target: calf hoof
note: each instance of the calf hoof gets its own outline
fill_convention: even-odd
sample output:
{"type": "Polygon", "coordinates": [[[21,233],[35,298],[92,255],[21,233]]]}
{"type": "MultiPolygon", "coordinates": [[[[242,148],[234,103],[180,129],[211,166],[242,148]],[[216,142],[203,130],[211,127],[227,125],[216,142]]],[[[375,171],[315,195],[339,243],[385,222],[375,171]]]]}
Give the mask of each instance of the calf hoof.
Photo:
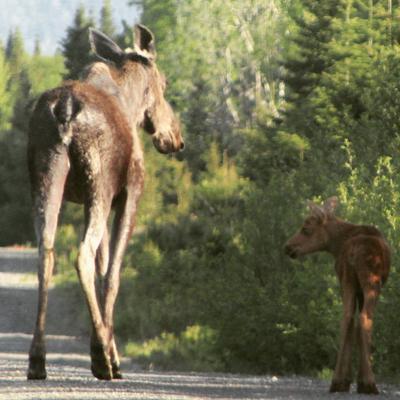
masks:
{"type": "Polygon", "coordinates": [[[119,365],[112,363],[112,371],[113,379],[123,379],[122,373],[121,373],[119,365]]]}
{"type": "Polygon", "coordinates": [[[91,346],[91,369],[93,376],[100,380],[112,380],[113,376],[110,360],[108,355],[103,350],[102,346],[91,346]]]}
{"type": "Polygon", "coordinates": [[[362,394],[372,394],[376,395],[380,393],[379,392],[377,388],[375,383],[368,383],[358,382],[357,385],[357,393],[362,394]]]}
{"type": "Polygon", "coordinates": [[[332,393],[337,392],[349,392],[350,390],[350,388],[351,382],[347,381],[332,381],[331,384],[329,391],[330,392],[332,393]]]}
{"type": "Polygon", "coordinates": [[[45,367],[45,358],[43,357],[30,357],[29,360],[29,366],[27,374],[27,379],[32,380],[42,380],[46,379],[47,375],[45,367]]]}

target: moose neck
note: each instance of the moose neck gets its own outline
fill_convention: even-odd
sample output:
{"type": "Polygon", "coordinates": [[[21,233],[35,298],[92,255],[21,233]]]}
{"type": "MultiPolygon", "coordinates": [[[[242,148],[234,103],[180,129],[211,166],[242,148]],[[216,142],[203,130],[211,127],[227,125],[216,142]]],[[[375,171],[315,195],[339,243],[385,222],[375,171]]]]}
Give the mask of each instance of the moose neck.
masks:
{"type": "Polygon", "coordinates": [[[334,217],[329,219],[326,223],[326,230],[328,234],[328,242],[326,250],[333,255],[336,259],[340,254],[346,241],[350,238],[356,234],[360,227],[357,225],[346,222],[334,217]]]}
{"type": "Polygon", "coordinates": [[[116,98],[120,104],[129,125],[134,129],[142,122],[146,106],[147,95],[149,83],[148,70],[147,72],[146,67],[138,63],[129,66],[129,71],[118,71],[114,68],[102,62],[98,62],[91,65],[86,72],[83,81],[116,98]]]}

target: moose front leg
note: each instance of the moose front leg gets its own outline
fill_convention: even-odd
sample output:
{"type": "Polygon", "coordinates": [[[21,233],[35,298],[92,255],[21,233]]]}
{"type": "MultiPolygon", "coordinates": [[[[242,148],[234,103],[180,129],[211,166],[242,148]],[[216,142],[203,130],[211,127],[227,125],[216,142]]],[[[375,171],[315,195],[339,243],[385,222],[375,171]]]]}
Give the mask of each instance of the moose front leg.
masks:
{"type": "Polygon", "coordinates": [[[352,350],[354,338],[354,324],[355,302],[355,290],[349,286],[343,289],[343,315],[341,324],[340,345],[334,374],[330,388],[330,392],[349,392],[352,380],[351,362],[352,360],[352,350]]]}

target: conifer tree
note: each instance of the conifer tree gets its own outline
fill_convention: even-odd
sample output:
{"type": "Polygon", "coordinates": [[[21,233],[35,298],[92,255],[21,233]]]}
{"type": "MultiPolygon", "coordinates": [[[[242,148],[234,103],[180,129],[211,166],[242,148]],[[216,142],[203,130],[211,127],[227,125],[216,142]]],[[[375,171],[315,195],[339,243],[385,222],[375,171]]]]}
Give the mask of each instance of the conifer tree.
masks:
{"type": "Polygon", "coordinates": [[[10,67],[10,78],[8,81],[8,89],[12,98],[13,109],[12,124],[13,128],[22,131],[26,130],[28,119],[28,114],[26,108],[30,100],[30,91],[31,85],[28,70],[28,56],[25,51],[24,47],[24,43],[21,31],[17,28],[15,31],[11,32],[8,38],[5,52],[8,63],[10,67]]]}
{"type": "Polygon", "coordinates": [[[104,0],[102,10],[101,8],[100,21],[100,30],[104,33],[110,37],[114,37],[115,35],[116,29],[113,22],[112,11],[111,0],[104,0]]]}
{"type": "Polygon", "coordinates": [[[10,76],[10,69],[8,64],[6,61],[4,50],[0,48],[0,131],[3,131],[9,128],[10,124],[9,124],[12,112],[12,107],[11,94],[8,89],[8,87],[10,76]]]}
{"type": "Polygon", "coordinates": [[[73,25],[67,29],[67,35],[62,41],[62,53],[65,58],[65,66],[67,70],[65,77],[67,79],[77,79],[79,76],[82,70],[92,59],[88,35],[88,31],[89,27],[93,27],[94,23],[92,19],[86,16],[85,8],[82,4],[76,11],[73,25]]]}
{"type": "Polygon", "coordinates": [[[141,16],[141,22],[152,30],[157,40],[157,46],[162,47],[164,38],[168,35],[176,24],[176,11],[178,7],[178,0],[166,0],[162,1],[154,0],[132,0],[131,4],[135,5],[141,8],[142,11],[141,16]]]}
{"type": "Polygon", "coordinates": [[[301,0],[303,10],[300,14],[296,13],[293,18],[297,27],[297,34],[291,36],[292,45],[290,45],[284,63],[286,71],[286,83],[290,89],[290,95],[292,99],[298,97],[306,95],[317,85],[322,73],[332,64],[333,60],[326,57],[327,44],[332,40],[334,33],[333,21],[340,16],[340,1],[336,0],[327,0],[323,2],[316,2],[312,0],[301,0]]]}
{"type": "Polygon", "coordinates": [[[12,67],[13,74],[16,74],[20,72],[23,64],[26,60],[26,56],[22,34],[19,28],[16,28],[14,31],[10,32],[7,42],[6,49],[6,55],[7,59],[12,67]]]}

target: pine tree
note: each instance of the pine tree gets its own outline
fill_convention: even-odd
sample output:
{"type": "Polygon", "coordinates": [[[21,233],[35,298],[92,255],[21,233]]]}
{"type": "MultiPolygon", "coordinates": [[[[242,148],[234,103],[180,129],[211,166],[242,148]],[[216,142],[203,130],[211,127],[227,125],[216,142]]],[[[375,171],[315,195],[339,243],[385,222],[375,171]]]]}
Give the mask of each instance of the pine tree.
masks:
{"type": "Polygon", "coordinates": [[[115,35],[116,29],[113,22],[112,11],[111,0],[104,0],[102,10],[101,8],[100,23],[100,30],[104,33],[110,37],[114,37],[115,35]]]}
{"type": "Polygon", "coordinates": [[[77,79],[79,76],[83,68],[92,61],[88,32],[89,27],[93,27],[94,23],[92,19],[87,17],[83,4],[76,11],[73,25],[67,29],[67,34],[66,38],[62,40],[62,53],[65,58],[65,66],[67,70],[65,77],[67,79],[77,79]]]}
{"type": "Polygon", "coordinates": [[[4,50],[0,48],[0,131],[4,131],[10,127],[10,120],[12,112],[12,107],[11,94],[8,89],[8,87],[10,76],[10,69],[8,64],[6,61],[4,50]]]}
{"type": "Polygon", "coordinates": [[[334,19],[340,17],[340,1],[336,0],[327,0],[323,2],[316,2],[312,0],[302,0],[303,11],[299,14],[293,16],[294,21],[297,26],[297,33],[291,36],[292,43],[289,47],[284,64],[286,71],[286,77],[285,81],[290,89],[290,93],[291,99],[301,97],[308,94],[317,85],[323,71],[327,70],[332,64],[333,60],[326,57],[326,47],[334,36],[334,29],[333,25],[334,19]]]}
{"type": "Polygon", "coordinates": [[[171,31],[176,25],[176,13],[179,1],[175,0],[165,0],[161,1],[157,0],[134,0],[130,3],[141,8],[142,12],[141,17],[141,22],[150,28],[155,35],[157,42],[157,46],[161,48],[164,40],[171,31]]]}
{"type": "Polygon", "coordinates": [[[23,38],[20,30],[18,28],[13,32],[11,32],[8,38],[5,52],[8,63],[10,67],[10,77],[8,81],[8,89],[12,98],[12,105],[13,109],[12,123],[12,127],[21,131],[25,131],[27,125],[28,117],[26,107],[30,100],[30,91],[31,85],[28,70],[28,56],[25,51],[23,38]]]}
{"type": "Polygon", "coordinates": [[[18,74],[21,70],[22,66],[26,60],[26,55],[24,47],[24,43],[22,34],[19,28],[16,28],[14,32],[10,32],[7,42],[6,49],[6,57],[12,67],[13,74],[18,74]]]}

